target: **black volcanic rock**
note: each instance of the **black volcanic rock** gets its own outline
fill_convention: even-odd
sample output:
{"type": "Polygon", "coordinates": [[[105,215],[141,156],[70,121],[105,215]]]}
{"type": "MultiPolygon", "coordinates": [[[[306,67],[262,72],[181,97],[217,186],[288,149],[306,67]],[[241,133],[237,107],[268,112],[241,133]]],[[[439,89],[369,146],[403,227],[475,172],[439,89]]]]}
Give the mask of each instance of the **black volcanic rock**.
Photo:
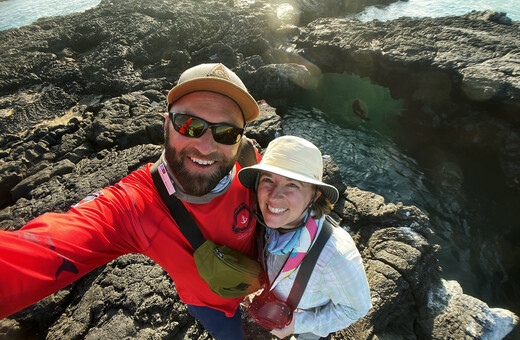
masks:
{"type": "Polygon", "coordinates": [[[300,29],[292,41],[296,52],[325,72],[346,72],[369,77],[374,82],[389,88],[393,97],[406,99],[407,109],[402,119],[410,128],[409,132],[419,134],[424,143],[414,147],[420,149],[432,144],[428,130],[437,130],[451,146],[465,153],[487,155],[490,161],[498,165],[508,180],[508,184],[520,191],[520,66],[520,24],[509,20],[503,13],[491,12],[472,12],[465,15],[432,19],[428,18],[418,19],[402,18],[386,22],[373,21],[366,23],[357,20],[328,18],[319,19],[300,29]]]}
{"type": "MultiPolygon", "coordinates": [[[[236,71],[257,99],[263,99],[260,118],[248,126],[248,134],[263,149],[271,139],[283,134],[281,114],[289,96],[311,87],[322,72],[348,72],[371,77],[373,81],[390,88],[393,95],[408,101],[407,122],[415,133],[438,128],[475,154],[489,149],[513,185],[520,186],[519,100],[519,26],[500,13],[472,13],[463,16],[434,19],[400,19],[385,23],[332,18],[357,9],[355,1],[295,1],[297,22],[276,15],[281,2],[269,2],[161,0],[157,1],[111,0],[85,12],[62,17],[41,19],[32,25],[0,32],[0,229],[16,230],[33,218],[49,211],[65,211],[90,193],[113,184],[132,171],[156,160],[161,152],[166,94],[183,70],[200,62],[222,62],[236,71]],[[472,136],[467,128],[470,117],[480,134],[472,136]]],[[[432,339],[501,337],[517,323],[516,317],[508,311],[489,308],[485,303],[464,294],[456,282],[443,280],[436,254],[438,247],[430,242],[431,233],[428,217],[415,207],[385,203],[383,197],[344,185],[334,160],[324,154],[325,180],[340,189],[341,197],[332,214],[353,235],[366,266],[374,307],[367,316],[347,329],[330,335],[329,339],[426,338],[432,339]],[[504,327],[499,329],[494,322],[501,321],[504,327]]],[[[0,338],[198,338],[210,338],[198,322],[189,316],[177,295],[174,284],[159,266],[140,255],[127,255],[109,263],[52,296],[0,322],[0,338]]],[[[247,339],[267,339],[270,335],[243,315],[247,339]]]]}

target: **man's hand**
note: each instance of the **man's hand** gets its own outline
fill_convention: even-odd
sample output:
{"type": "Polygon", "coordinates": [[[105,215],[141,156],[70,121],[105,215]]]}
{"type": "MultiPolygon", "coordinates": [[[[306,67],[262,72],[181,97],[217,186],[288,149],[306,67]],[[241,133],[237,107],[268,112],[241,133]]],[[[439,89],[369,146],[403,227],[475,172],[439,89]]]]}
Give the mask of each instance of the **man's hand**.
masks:
{"type": "Polygon", "coordinates": [[[295,321],[295,317],[293,313],[293,317],[291,323],[285,327],[280,329],[273,329],[271,332],[271,333],[281,339],[282,339],[294,333],[295,321]]]}

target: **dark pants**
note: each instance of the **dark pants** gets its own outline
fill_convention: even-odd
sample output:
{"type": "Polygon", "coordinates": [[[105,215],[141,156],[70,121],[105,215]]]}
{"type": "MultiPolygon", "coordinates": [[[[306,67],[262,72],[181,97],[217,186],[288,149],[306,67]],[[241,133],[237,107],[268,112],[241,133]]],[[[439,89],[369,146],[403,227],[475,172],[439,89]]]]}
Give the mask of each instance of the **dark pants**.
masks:
{"type": "Polygon", "coordinates": [[[212,337],[218,340],[244,340],[244,333],[241,318],[240,308],[239,306],[233,317],[227,317],[224,312],[209,307],[205,307],[190,305],[188,305],[188,312],[200,322],[212,337]]]}

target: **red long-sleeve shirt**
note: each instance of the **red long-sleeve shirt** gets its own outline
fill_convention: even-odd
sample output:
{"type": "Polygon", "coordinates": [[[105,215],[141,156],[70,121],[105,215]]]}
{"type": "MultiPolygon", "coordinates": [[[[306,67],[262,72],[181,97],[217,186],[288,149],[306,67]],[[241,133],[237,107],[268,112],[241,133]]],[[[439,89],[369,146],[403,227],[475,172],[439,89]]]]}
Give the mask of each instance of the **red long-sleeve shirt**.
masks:
{"type": "MultiPolygon", "coordinates": [[[[199,276],[192,256],[193,250],[179,229],[157,191],[151,177],[148,164],[145,168],[132,173],[113,186],[102,190],[96,198],[72,208],[66,213],[47,213],[33,220],[21,229],[14,232],[0,231],[0,318],[5,317],[57,291],[94,269],[122,255],[129,253],[140,253],[149,257],[165,269],[174,281],[181,300],[188,304],[211,307],[225,312],[228,316],[232,316],[242,299],[238,298],[226,299],[214,294],[199,276]]],[[[205,237],[219,244],[223,244],[252,256],[255,224],[252,215],[253,193],[241,186],[236,176],[228,191],[206,204],[185,204],[205,237]]],[[[240,167],[237,162],[237,173],[240,167]]]]}

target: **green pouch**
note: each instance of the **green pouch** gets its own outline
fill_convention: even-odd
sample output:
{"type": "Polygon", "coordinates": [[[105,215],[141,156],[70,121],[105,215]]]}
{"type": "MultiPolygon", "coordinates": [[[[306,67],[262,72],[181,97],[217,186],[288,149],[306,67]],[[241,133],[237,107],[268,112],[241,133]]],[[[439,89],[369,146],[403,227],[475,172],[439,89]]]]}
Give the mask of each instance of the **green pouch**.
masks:
{"type": "Polygon", "coordinates": [[[208,285],[211,290],[218,295],[225,298],[232,298],[245,296],[256,291],[262,287],[261,282],[263,275],[263,270],[259,262],[252,259],[240,252],[225,246],[219,246],[207,239],[194,253],[195,262],[200,276],[208,285]]]}

